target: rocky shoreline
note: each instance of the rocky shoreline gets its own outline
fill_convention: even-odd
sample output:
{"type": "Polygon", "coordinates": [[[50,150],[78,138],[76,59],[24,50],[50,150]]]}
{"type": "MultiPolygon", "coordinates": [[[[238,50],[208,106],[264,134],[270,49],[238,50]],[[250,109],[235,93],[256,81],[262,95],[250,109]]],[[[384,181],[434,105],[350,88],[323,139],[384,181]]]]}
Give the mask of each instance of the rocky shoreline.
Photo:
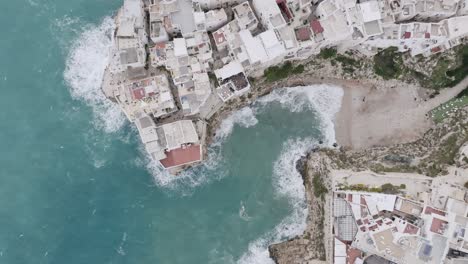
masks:
{"type": "Polygon", "coordinates": [[[446,163],[437,167],[435,173],[433,167],[434,161],[430,162],[438,154],[422,156],[440,148],[445,141],[437,140],[450,134],[457,135],[457,146],[467,141],[466,132],[467,124],[455,126],[454,123],[465,120],[468,115],[465,110],[461,110],[441,124],[434,125],[427,114],[434,107],[452,98],[466,87],[468,77],[456,87],[443,90],[434,99],[432,90],[425,89],[415,84],[410,84],[397,80],[385,81],[379,78],[358,80],[334,78],[320,70],[313,73],[302,73],[274,82],[269,82],[264,76],[254,80],[250,93],[234,99],[217,111],[207,122],[206,144],[212,144],[222,121],[233,112],[254,103],[257,99],[270,93],[278,88],[326,84],[339,86],[352,95],[345,95],[340,113],[335,121],[335,128],[340,149],[323,149],[311,151],[298,164],[298,170],[303,177],[309,214],[307,218],[307,227],[303,235],[269,246],[270,257],[277,263],[326,263],[331,259],[333,250],[332,225],[330,218],[332,200],[331,189],[333,184],[328,172],[335,169],[374,170],[380,173],[387,171],[410,172],[419,172],[441,174],[445,172],[450,164],[446,163]],[[413,92],[415,98],[399,103],[409,107],[400,109],[392,105],[387,105],[389,109],[395,108],[394,117],[398,122],[385,128],[384,135],[380,129],[366,136],[366,132],[358,129],[352,132],[361,134],[366,140],[367,145],[342,136],[349,133],[350,122],[367,122],[366,131],[370,126],[379,127],[381,123],[373,123],[372,118],[389,123],[384,117],[369,112],[370,118],[363,109],[371,110],[376,107],[381,107],[389,95],[396,101],[409,96],[407,90],[413,92]],[[403,135],[394,131],[412,129],[412,135],[403,135]],[[402,156],[408,153],[415,153],[409,159],[402,156]],[[372,98],[369,93],[378,94],[379,98],[372,98]],[[370,98],[365,102],[361,103],[361,97],[366,98],[370,98]],[[346,105],[345,100],[353,101],[351,105],[346,105]],[[395,134],[395,138],[388,138],[388,134],[395,134]],[[323,185],[316,186],[318,181],[323,185]],[[317,194],[320,190],[325,193],[317,194]],[[348,115],[355,112],[355,116],[348,115]],[[382,143],[380,147],[375,143],[382,143]],[[388,157],[393,155],[394,159],[388,157]],[[329,192],[324,192],[324,188],[329,192]]]}
{"type": "Polygon", "coordinates": [[[332,190],[340,186],[334,186],[332,171],[347,169],[357,172],[367,170],[382,174],[386,172],[418,172],[434,177],[448,174],[449,168],[456,168],[455,173],[468,170],[468,159],[463,159],[459,150],[468,144],[468,107],[454,113],[442,123],[433,125],[421,138],[413,142],[383,147],[375,147],[357,151],[342,149],[314,149],[298,162],[298,170],[303,177],[309,213],[307,220],[307,227],[303,234],[294,238],[270,246],[269,251],[272,258],[277,264],[328,263],[332,258],[332,224],[330,220],[332,190]],[[322,186],[317,186],[320,182],[322,186]]]}
{"type": "Polygon", "coordinates": [[[293,264],[308,263],[321,263],[328,259],[327,255],[330,251],[325,242],[328,235],[329,234],[325,231],[329,229],[328,222],[324,220],[329,216],[329,210],[325,209],[330,206],[330,197],[325,193],[316,186],[318,181],[322,182],[322,188],[331,189],[331,183],[326,176],[328,173],[328,158],[315,152],[310,152],[297,162],[297,169],[301,174],[303,179],[306,192],[306,198],[309,213],[307,217],[307,227],[302,236],[295,237],[281,243],[270,245],[268,249],[271,257],[276,263],[289,263],[293,264]]]}

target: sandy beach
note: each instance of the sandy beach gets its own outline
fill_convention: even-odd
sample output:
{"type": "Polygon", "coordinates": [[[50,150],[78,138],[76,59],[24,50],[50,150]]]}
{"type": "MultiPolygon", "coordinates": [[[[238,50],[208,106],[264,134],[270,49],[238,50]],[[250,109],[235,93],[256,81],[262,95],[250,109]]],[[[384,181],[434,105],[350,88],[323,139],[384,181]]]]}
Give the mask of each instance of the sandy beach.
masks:
{"type": "Polygon", "coordinates": [[[223,119],[234,111],[252,103],[258,98],[269,93],[277,88],[314,85],[319,84],[328,84],[342,87],[344,92],[340,110],[334,119],[336,139],[339,145],[353,149],[362,149],[374,146],[383,146],[414,141],[421,136],[430,128],[432,121],[426,114],[431,110],[454,97],[468,86],[468,78],[466,78],[455,87],[442,90],[439,95],[431,99],[430,95],[435,91],[422,88],[418,86],[394,80],[389,81],[377,80],[347,80],[332,78],[320,78],[308,75],[297,75],[284,80],[271,83],[263,82],[254,86],[248,97],[236,98],[224,106],[210,118],[208,127],[207,144],[211,143],[218,127],[223,119]]]}
{"type": "Polygon", "coordinates": [[[431,110],[452,98],[468,86],[468,77],[455,87],[443,90],[435,98],[429,99],[431,91],[417,86],[394,81],[349,81],[341,86],[344,91],[341,108],[335,119],[335,125],[336,139],[340,145],[354,149],[362,149],[374,146],[383,146],[414,141],[421,136],[430,128],[432,121],[427,114],[431,110]]]}

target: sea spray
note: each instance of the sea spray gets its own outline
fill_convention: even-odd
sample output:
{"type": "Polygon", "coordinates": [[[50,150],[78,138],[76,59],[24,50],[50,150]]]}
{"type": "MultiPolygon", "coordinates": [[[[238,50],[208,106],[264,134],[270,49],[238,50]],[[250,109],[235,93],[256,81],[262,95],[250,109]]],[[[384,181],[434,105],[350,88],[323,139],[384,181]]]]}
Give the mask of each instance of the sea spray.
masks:
{"type": "Polygon", "coordinates": [[[335,141],[334,119],[341,106],[341,102],[343,95],[343,91],[341,87],[325,84],[320,85],[302,86],[277,89],[271,93],[257,100],[256,104],[256,108],[260,108],[272,102],[276,102],[280,103],[282,107],[286,108],[293,112],[301,112],[305,110],[314,110],[319,116],[321,120],[321,129],[325,139],[324,143],[328,146],[332,146],[335,141]]]}
{"type": "Polygon", "coordinates": [[[236,125],[247,128],[254,126],[258,123],[253,110],[249,107],[245,107],[232,113],[221,122],[220,126],[217,130],[215,139],[212,145],[207,147],[207,156],[203,163],[182,172],[175,177],[166,171],[158,162],[151,159],[142,146],[140,147],[141,159],[145,160],[146,166],[153,177],[156,186],[163,187],[168,189],[181,191],[186,195],[192,192],[195,187],[207,184],[215,180],[220,180],[228,173],[222,169],[225,161],[221,155],[222,145],[232,132],[236,125]]]}
{"type": "Polygon", "coordinates": [[[296,169],[296,162],[317,142],[309,138],[299,139],[289,139],[283,145],[283,149],[279,157],[274,163],[273,182],[277,195],[285,197],[289,200],[289,203],[292,207],[292,213],[271,231],[249,244],[248,251],[242,256],[238,262],[243,264],[252,263],[264,264],[265,263],[275,263],[269,258],[268,246],[272,244],[300,234],[302,233],[306,226],[307,208],[305,201],[305,191],[301,175],[296,169]]]}
{"type": "MultiPolygon", "coordinates": [[[[301,138],[287,140],[283,145],[283,149],[278,159],[274,164],[273,184],[278,195],[288,198],[289,202],[293,209],[292,213],[271,231],[249,244],[248,251],[242,255],[238,262],[241,264],[266,264],[275,262],[269,257],[268,246],[301,234],[306,229],[307,208],[305,196],[305,192],[302,177],[296,168],[297,161],[308,151],[313,147],[318,145],[316,140],[310,138],[300,139],[301,138]]],[[[343,94],[342,88],[329,85],[315,85],[311,86],[284,88],[275,90],[270,94],[261,98],[256,102],[255,111],[260,111],[268,104],[274,102],[280,103],[282,107],[286,108],[293,112],[299,112],[307,110],[314,110],[319,116],[321,120],[321,129],[324,136],[324,143],[330,147],[335,141],[335,134],[333,120],[341,105],[341,101],[343,94]]]]}
{"type": "Polygon", "coordinates": [[[213,144],[216,145],[220,145],[232,132],[235,125],[238,125],[246,128],[251,127],[257,124],[258,122],[253,109],[249,107],[245,107],[232,113],[227,118],[222,121],[219,127],[216,132],[215,140],[213,144]]]}
{"type": "Polygon", "coordinates": [[[122,128],[125,123],[125,118],[119,107],[106,98],[101,89],[102,81],[105,69],[108,63],[112,44],[112,33],[115,29],[115,25],[112,18],[106,17],[99,26],[83,26],[83,31],[79,37],[73,43],[69,54],[66,61],[66,68],[64,73],[64,77],[70,89],[71,94],[73,98],[83,101],[93,109],[94,117],[93,123],[95,127],[108,133],[115,132],[122,128]]]}

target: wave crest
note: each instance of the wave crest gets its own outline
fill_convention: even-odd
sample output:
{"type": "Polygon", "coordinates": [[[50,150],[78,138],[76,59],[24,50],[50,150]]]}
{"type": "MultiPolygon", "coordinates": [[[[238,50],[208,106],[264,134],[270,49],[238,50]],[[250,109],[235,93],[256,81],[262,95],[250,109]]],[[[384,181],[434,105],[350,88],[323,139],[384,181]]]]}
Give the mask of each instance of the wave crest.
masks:
{"type": "Polygon", "coordinates": [[[110,17],[106,17],[99,26],[93,26],[87,25],[82,27],[83,32],[73,43],[66,60],[66,67],[64,73],[64,78],[69,87],[71,95],[75,99],[83,101],[92,108],[94,116],[93,124],[96,128],[109,133],[115,132],[122,128],[126,121],[125,117],[118,106],[107,99],[101,90],[102,81],[105,69],[108,63],[112,44],[112,34],[115,28],[114,20],[110,17]]]}
{"type": "Polygon", "coordinates": [[[280,103],[282,107],[286,108],[293,112],[299,112],[310,109],[314,110],[319,116],[321,120],[321,129],[325,136],[325,144],[331,146],[335,141],[334,119],[341,106],[341,102],[343,95],[343,89],[337,86],[325,84],[318,85],[315,85],[283,88],[275,90],[269,94],[257,100],[256,105],[257,108],[263,108],[267,103],[276,102],[280,103]]]}
{"type": "Polygon", "coordinates": [[[274,263],[269,255],[268,246],[286,239],[292,237],[302,234],[306,227],[306,220],[308,211],[305,196],[305,190],[302,177],[296,169],[296,163],[309,149],[317,143],[317,142],[309,138],[304,139],[289,139],[283,145],[283,149],[279,157],[274,164],[273,184],[278,194],[288,199],[291,206],[293,207],[292,214],[287,217],[271,231],[249,244],[248,250],[238,261],[239,264],[249,264],[253,263],[257,264],[274,263]]]}
{"type": "Polygon", "coordinates": [[[257,118],[255,117],[255,113],[251,107],[245,107],[241,109],[234,112],[221,122],[220,127],[217,129],[215,139],[215,144],[220,144],[225,139],[232,133],[233,129],[236,124],[242,127],[248,128],[249,127],[255,126],[258,122],[257,118]]]}
{"type": "Polygon", "coordinates": [[[256,125],[258,121],[252,108],[245,107],[232,113],[225,119],[221,122],[220,126],[217,130],[214,142],[211,146],[206,149],[207,153],[207,157],[202,163],[182,172],[176,176],[170,174],[157,162],[152,160],[146,153],[141,146],[141,152],[147,169],[153,177],[155,185],[161,187],[175,191],[180,192],[184,195],[190,195],[195,187],[207,184],[210,182],[224,178],[228,173],[222,169],[224,162],[221,152],[222,150],[222,144],[229,136],[232,132],[236,124],[242,127],[251,127],[256,125]]]}
{"type": "MultiPolygon", "coordinates": [[[[311,148],[317,144],[317,141],[311,138],[303,139],[290,139],[285,142],[281,153],[279,157],[274,164],[273,183],[278,195],[286,197],[293,208],[292,214],[287,217],[271,231],[249,244],[248,250],[238,261],[239,264],[273,264],[274,262],[270,257],[268,249],[269,245],[280,242],[295,236],[301,235],[306,228],[306,223],[308,211],[302,177],[296,168],[297,161],[311,148]]],[[[333,144],[335,140],[335,134],[333,120],[340,108],[343,91],[341,87],[329,85],[312,85],[314,86],[295,87],[278,89],[257,101],[257,110],[272,102],[278,102],[284,107],[293,112],[300,112],[308,109],[312,109],[317,112],[321,120],[321,128],[325,137],[325,143],[329,145],[333,144]]]]}

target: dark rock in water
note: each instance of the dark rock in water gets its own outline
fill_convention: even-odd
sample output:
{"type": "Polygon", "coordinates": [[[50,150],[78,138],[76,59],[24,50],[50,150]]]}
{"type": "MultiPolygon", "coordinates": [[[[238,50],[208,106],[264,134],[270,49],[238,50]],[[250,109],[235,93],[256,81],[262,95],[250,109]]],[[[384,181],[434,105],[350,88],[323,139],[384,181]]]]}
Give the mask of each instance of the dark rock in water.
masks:
{"type": "Polygon", "coordinates": [[[272,259],[273,259],[274,263],[278,263],[279,256],[281,253],[278,249],[270,245],[268,248],[269,254],[272,259]]]}
{"type": "Polygon", "coordinates": [[[334,142],[333,147],[337,147],[338,145],[339,144],[335,143],[334,142]]]}
{"type": "Polygon", "coordinates": [[[307,155],[305,156],[301,156],[301,157],[296,163],[296,170],[304,177],[305,172],[306,170],[307,162],[308,158],[307,155]]]}
{"type": "Polygon", "coordinates": [[[320,139],[319,144],[323,144],[323,141],[321,140],[320,139]]]}

